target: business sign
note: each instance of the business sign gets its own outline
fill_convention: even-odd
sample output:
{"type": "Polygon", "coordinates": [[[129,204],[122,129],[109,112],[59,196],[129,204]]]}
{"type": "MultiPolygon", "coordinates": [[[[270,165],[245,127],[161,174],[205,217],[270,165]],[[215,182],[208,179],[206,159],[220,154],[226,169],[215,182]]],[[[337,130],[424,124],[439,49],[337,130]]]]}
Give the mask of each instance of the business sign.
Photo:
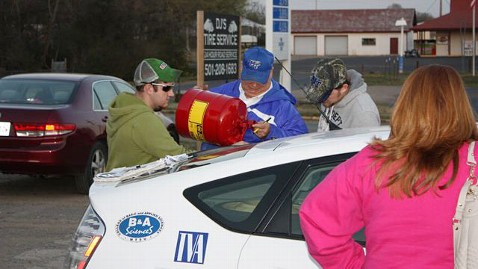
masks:
{"type": "Polygon", "coordinates": [[[238,68],[240,45],[240,38],[239,34],[240,20],[239,16],[226,15],[204,12],[203,28],[204,30],[204,81],[217,80],[238,79],[238,68]]]}
{"type": "Polygon", "coordinates": [[[472,56],[473,54],[473,42],[470,40],[465,40],[463,44],[463,50],[464,56],[472,56]]]}
{"type": "Polygon", "coordinates": [[[276,57],[280,60],[289,60],[289,37],[290,33],[289,0],[273,0],[272,20],[273,38],[273,52],[276,57]]]}

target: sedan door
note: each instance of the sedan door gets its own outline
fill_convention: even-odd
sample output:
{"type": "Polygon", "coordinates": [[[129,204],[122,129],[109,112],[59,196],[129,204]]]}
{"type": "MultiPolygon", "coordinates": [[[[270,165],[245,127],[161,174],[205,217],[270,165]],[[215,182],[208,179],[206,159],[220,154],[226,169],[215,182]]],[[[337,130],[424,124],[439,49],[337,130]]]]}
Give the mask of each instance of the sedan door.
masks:
{"type": "Polygon", "coordinates": [[[325,178],[325,177],[333,168],[353,155],[354,154],[340,154],[342,155],[330,156],[307,161],[303,163],[286,187],[273,208],[267,215],[254,235],[251,235],[243,249],[238,266],[239,269],[254,268],[294,269],[301,268],[321,268],[308,253],[307,246],[301,231],[298,212],[301,205],[305,198],[312,189],[325,178]]]}

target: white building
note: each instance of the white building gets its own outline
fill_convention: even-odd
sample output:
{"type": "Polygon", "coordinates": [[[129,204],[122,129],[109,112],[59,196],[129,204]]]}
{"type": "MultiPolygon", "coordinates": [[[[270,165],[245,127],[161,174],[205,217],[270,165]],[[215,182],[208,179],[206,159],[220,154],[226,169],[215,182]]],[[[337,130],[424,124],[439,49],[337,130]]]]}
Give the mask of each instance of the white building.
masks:
{"type": "Polygon", "coordinates": [[[450,56],[471,56],[473,53],[473,41],[476,45],[476,36],[474,42],[472,35],[473,28],[478,29],[478,21],[475,17],[475,24],[473,27],[472,9],[470,6],[471,1],[467,0],[453,0],[450,4],[450,13],[444,15],[415,26],[413,29],[416,33],[417,37],[415,41],[415,45],[419,52],[423,55],[450,56]]]}
{"type": "Polygon", "coordinates": [[[407,24],[404,28],[403,45],[403,51],[414,49],[413,34],[411,28],[416,25],[416,16],[415,9],[365,9],[363,10],[291,10],[291,17],[292,46],[291,50],[293,55],[315,55],[319,56],[328,55],[338,55],[342,56],[347,55],[359,56],[364,55],[395,55],[399,54],[399,44],[401,37],[401,27],[395,26],[397,20],[404,18],[407,24]]]}

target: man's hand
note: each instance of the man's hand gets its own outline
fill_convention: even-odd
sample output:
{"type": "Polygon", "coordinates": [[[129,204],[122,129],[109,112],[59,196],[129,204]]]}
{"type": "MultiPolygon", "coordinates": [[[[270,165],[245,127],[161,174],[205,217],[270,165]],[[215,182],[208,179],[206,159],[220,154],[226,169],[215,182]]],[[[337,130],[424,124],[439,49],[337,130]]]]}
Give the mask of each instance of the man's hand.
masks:
{"type": "Polygon", "coordinates": [[[264,121],[256,123],[252,125],[254,134],[260,138],[263,139],[269,134],[270,130],[270,124],[268,123],[268,119],[267,121],[264,121]]]}

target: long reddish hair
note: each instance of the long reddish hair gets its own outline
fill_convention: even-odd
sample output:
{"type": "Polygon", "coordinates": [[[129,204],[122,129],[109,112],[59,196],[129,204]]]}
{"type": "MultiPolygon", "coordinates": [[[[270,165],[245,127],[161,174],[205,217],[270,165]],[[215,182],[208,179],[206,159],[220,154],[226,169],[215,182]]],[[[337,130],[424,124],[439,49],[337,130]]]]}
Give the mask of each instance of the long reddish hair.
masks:
{"type": "Polygon", "coordinates": [[[398,198],[403,196],[410,197],[422,194],[431,189],[437,190],[447,188],[455,179],[458,167],[458,150],[464,142],[478,139],[478,132],[475,118],[460,75],[452,67],[443,65],[427,65],[419,68],[412,72],[404,83],[394,108],[391,119],[391,134],[387,140],[374,139],[371,144],[377,153],[375,157],[382,165],[379,169],[375,184],[377,188],[387,187],[392,197],[398,198]],[[453,166],[453,174],[444,186],[436,186],[451,162],[453,166]]]}

